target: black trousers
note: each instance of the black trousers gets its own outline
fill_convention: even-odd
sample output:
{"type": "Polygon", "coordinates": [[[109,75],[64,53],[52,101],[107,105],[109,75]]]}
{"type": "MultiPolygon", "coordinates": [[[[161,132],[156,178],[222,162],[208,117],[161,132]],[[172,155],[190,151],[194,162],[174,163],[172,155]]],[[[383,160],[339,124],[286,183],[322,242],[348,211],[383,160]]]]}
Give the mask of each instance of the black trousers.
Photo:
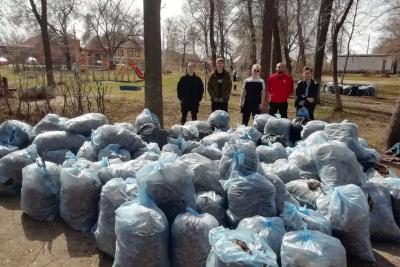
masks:
{"type": "Polygon", "coordinates": [[[260,110],[258,108],[256,109],[250,110],[252,109],[247,109],[243,108],[241,111],[242,113],[242,124],[246,126],[248,125],[250,117],[251,116],[252,116],[254,120],[254,117],[255,115],[260,114],[260,110]]]}
{"type": "Polygon", "coordinates": [[[197,112],[196,112],[192,110],[182,110],[181,113],[182,113],[181,124],[184,125],[187,119],[188,112],[190,111],[191,113],[192,121],[193,121],[197,120],[197,112]]]}
{"type": "Polygon", "coordinates": [[[211,109],[212,111],[213,112],[217,110],[223,110],[227,112],[228,112],[228,102],[216,102],[212,101],[211,105],[211,109]]]}
{"type": "Polygon", "coordinates": [[[288,106],[288,102],[280,103],[270,102],[269,105],[270,107],[269,114],[273,116],[279,111],[280,114],[282,118],[287,118],[288,106]]]}

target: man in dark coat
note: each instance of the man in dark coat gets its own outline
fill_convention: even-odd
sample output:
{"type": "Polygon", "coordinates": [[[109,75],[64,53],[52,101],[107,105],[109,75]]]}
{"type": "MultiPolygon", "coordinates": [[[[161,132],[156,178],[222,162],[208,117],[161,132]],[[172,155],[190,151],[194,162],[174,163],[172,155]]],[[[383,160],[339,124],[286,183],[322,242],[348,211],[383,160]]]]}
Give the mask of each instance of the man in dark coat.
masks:
{"type": "Polygon", "coordinates": [[[187,67],[187,71],[186,75],[182,76],[179,81],[177,87],[177,92],[181,107],[182,118],[181,119],[181,125],[185,124],[188,112],[191,111],[192,120],[197,120],[197,114],[199,110],[199,104],[202,99],[204,91],[203,81],[194,73],[195,67],[193,63],[189,63],[187,67]]]}
{"type": "Polygon", "coordinates": [[[314,112],[316,105],[316,101],[318,93],[319,88],[317,83],[312,79],[312,69],[308,66],[303,67],[303,79],[298,82],[296,90],[296,102],[295,100],[296,114],[299,115],[299,110],[306,108],[308,112],[309,119],[314,121],[314,112]]]}
{"type": "Polygon", "coordinates": [[[228,112],[228,104],[232,88],[232,82],[230,74],[224,68],[224,59],[219,57],[216,61],[216,69],[211,75],[208,81],[207,88],[210,95],[211,105],[212,112],[219,110],[223,110],[228,112]]]}

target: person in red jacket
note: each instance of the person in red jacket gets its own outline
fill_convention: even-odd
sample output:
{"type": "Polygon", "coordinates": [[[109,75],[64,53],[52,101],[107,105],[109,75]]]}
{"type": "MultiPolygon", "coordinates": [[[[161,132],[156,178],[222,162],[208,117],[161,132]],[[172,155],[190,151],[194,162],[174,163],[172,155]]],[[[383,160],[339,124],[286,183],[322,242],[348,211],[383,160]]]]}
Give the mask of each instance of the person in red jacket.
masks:
{"type": "Polygon", "coordinates": [[[278,111],[282,118],[287,118],[288,104],[288,97],[293,93],[294,89],[293,80],[291,76],[285,73],[285,64],[279,62],[276,67],[276,73],[272,74],[268,79],[267,84],[267,90],[269,101],[269,115],[275,115],[278,111]]]}

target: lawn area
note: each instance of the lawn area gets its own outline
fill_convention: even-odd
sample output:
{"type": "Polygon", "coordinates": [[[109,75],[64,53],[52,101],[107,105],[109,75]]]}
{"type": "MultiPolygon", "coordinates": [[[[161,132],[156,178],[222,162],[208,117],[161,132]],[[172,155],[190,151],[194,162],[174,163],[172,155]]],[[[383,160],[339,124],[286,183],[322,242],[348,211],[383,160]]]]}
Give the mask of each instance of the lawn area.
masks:
{"type": "MultiPolygon", "coordinates": [[[[376,97],[358,97],[342,96],[344,112],[334,112],[334,95],[330,94],[324,94],[321,96],[322,102],[317,108],[315,114],[316,119],[332,122],[339,122],[344,120],[348,120],[359,124],[359,134],[369,142],[372,147],[383,149],[385,133],[397,99],[400,95],[400,77],[383,77],[379,75],[360,75],[350,74],[346,76],[344,83],[355,84],[374,84],[378,89],[378,93],[376,97]]],[[[144,107],[144,90],[136,91],[122,91],[118,89],[122,85],[135,85],[144,87],[144,81],[134,82],[126,82],[104,81],[103,83],[107,85],[111,92],[107,111],[107,115],[112,122],[132,122],[138,113],[140,113],[144,107]]],[[[163,75],[163,89],[164,121],[167,128],[180,122],[180,108],[176,96],[176,87],[182,73],[177,72],[163,75]]],[[[229,109],[231,116],[231,126],[235,126],[241,123],[241,114],[238,106],[241,86],[241,82],[237,82],[237,91],[233,90],[229,105],[229,109]]],[[[208,94],[205,94],[200,107],[199,120],[206,120],[210,112],[210,103],[208,94]]],[[[18,87],[19,81],[19,77],[10,70],[3,67],[0,70],[0,74],[9,78],[10,86],[18,87]]],[[[293,97],[289,102],[289,118],[293,118],[294,114],[293,97]]],[[[28,85],[34,85],[37,81],[33,79],[26,79],[23,76],[23,84],[28,85]]],[[[64,78],[72,74],[62,74],[55,72],[56,83],[63,77],[64,78]]],[[[107,74],[96,72],[95,77],[99,79],[103,76],[107,78],[107,74]]],[[[325,75],[322,79],[326,82],[333,79],[325,75]]],[[[92,75],[81,75],[86,79],[91,79],[92,75]]],[[[6,119],[6,116],[0,116],[0,120],[6,119]]],[[[204,79],[203,72],[199,75],[204,79]]]]}

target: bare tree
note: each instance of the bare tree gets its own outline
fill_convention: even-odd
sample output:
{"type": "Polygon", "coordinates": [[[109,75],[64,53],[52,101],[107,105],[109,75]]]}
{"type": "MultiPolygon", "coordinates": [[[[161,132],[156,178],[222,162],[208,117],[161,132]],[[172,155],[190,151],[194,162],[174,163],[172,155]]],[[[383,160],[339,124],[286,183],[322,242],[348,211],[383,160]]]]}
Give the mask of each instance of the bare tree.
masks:
{"type": "Polygon", "coordinates": [[[98,0],[91,4],[89,8],[90,11],[86,14],[85,20],[86,26],[85,39],[89,40],[90,38],[94,37],[98,45],[105,53],[108,57],[108,60],[115,56],[116,52],[121,46],[123,44],[136,36],[141,36],[142,30],[142,22],[140,14],[137,10],[132,15],[131,6],[133,2],[132,0],[129,6],[126,6],[122,0],[98,0]]]}
{"type": "Polygon", "coordinates": [[[280,33],[278,23],[278,10],[279,0],[275,0],[274,2],[273,15],[272,25],[273,37],[273,49],[272,66],[275,66],[278,62],[282,62],[282,55],[281,46],[280,33]]]}
{"type": "Polygon", "coordinates": [[[264,0],[263,19],[262,43],[261,54],[261,77],[267,80],[270,74],[271,65],[272,35],[272,26],[271,28],[273,18],[274,0],[264,0]]]}
{"type": "Polygon", "coordinates": [[[340,30],[343,25],[352,6],[354,0],[349,0],[346,4],[344,12],[336,18],[336,15],[331,27],[333,28],[332,33],[332,67],[333,71],[332,73],[333,77],[333,81],[335,90],[336,104],[335,110],[340,111],[344,110],[343,109],[343,108],[341,100],[340,90],[338,84],[338,72],[337,68],[338,48],[338,35],[340,31],[340,30]]]}
{"type": "Polygon", "coordinates": [[[253,1],[251,0],[247,0],[248,23],[248,27],[250,31],[250,64],[255,64],[257,60],[257,46],[256,41],[257,43],[256,36],[256,31],[254,26],[253,17],[252,5],[253,1]]]}
{"type": "Polygon", "coordinates": [[[214,37],[214,17],[215,5],[214,0],[209,0],[210,6],[209,26],[210,34],[210,43],[212,59],[212,63],[214,68],[216,67],[216,57],[217,59],[216,52],[216,45],[214,37]]]}
{"type": "Polygon", "coordinates": [[[47,80],[47,86],[55,86],[55,82],[53,73],[53,69],[50,43],[48,29],[47,4],[47,0],[41,0],[40,3],[41,12],[39,13],[37,4],[33,0],[29,0],[29,2],[35,17],[40,27],[45,59],[46,72],[47,80]]]}
{"type": "Polygon", "coordinates": [[[296,22],[298,34],[299,54],[298,59],[299,57],[298,63],[300,62],[300,64],[298,64],[298,70],[299,72],[306,64],[305,43],[305,42],[303,34],[303,30],[301,20],[301,18],[304,13],[303,11],[302,13],[302,1],[300,0],[296,0],[297,6],[296,18],[296,22]]]}
{"type": "Polygon", "coordinates": [[[161,0],[143,0],[144,18],[144,35],[145,57],[145,106],[158,115],[162,127],[163,125],[163,105],[162,82],[161,57],[161,33],[160,16],[161,0]]]}

